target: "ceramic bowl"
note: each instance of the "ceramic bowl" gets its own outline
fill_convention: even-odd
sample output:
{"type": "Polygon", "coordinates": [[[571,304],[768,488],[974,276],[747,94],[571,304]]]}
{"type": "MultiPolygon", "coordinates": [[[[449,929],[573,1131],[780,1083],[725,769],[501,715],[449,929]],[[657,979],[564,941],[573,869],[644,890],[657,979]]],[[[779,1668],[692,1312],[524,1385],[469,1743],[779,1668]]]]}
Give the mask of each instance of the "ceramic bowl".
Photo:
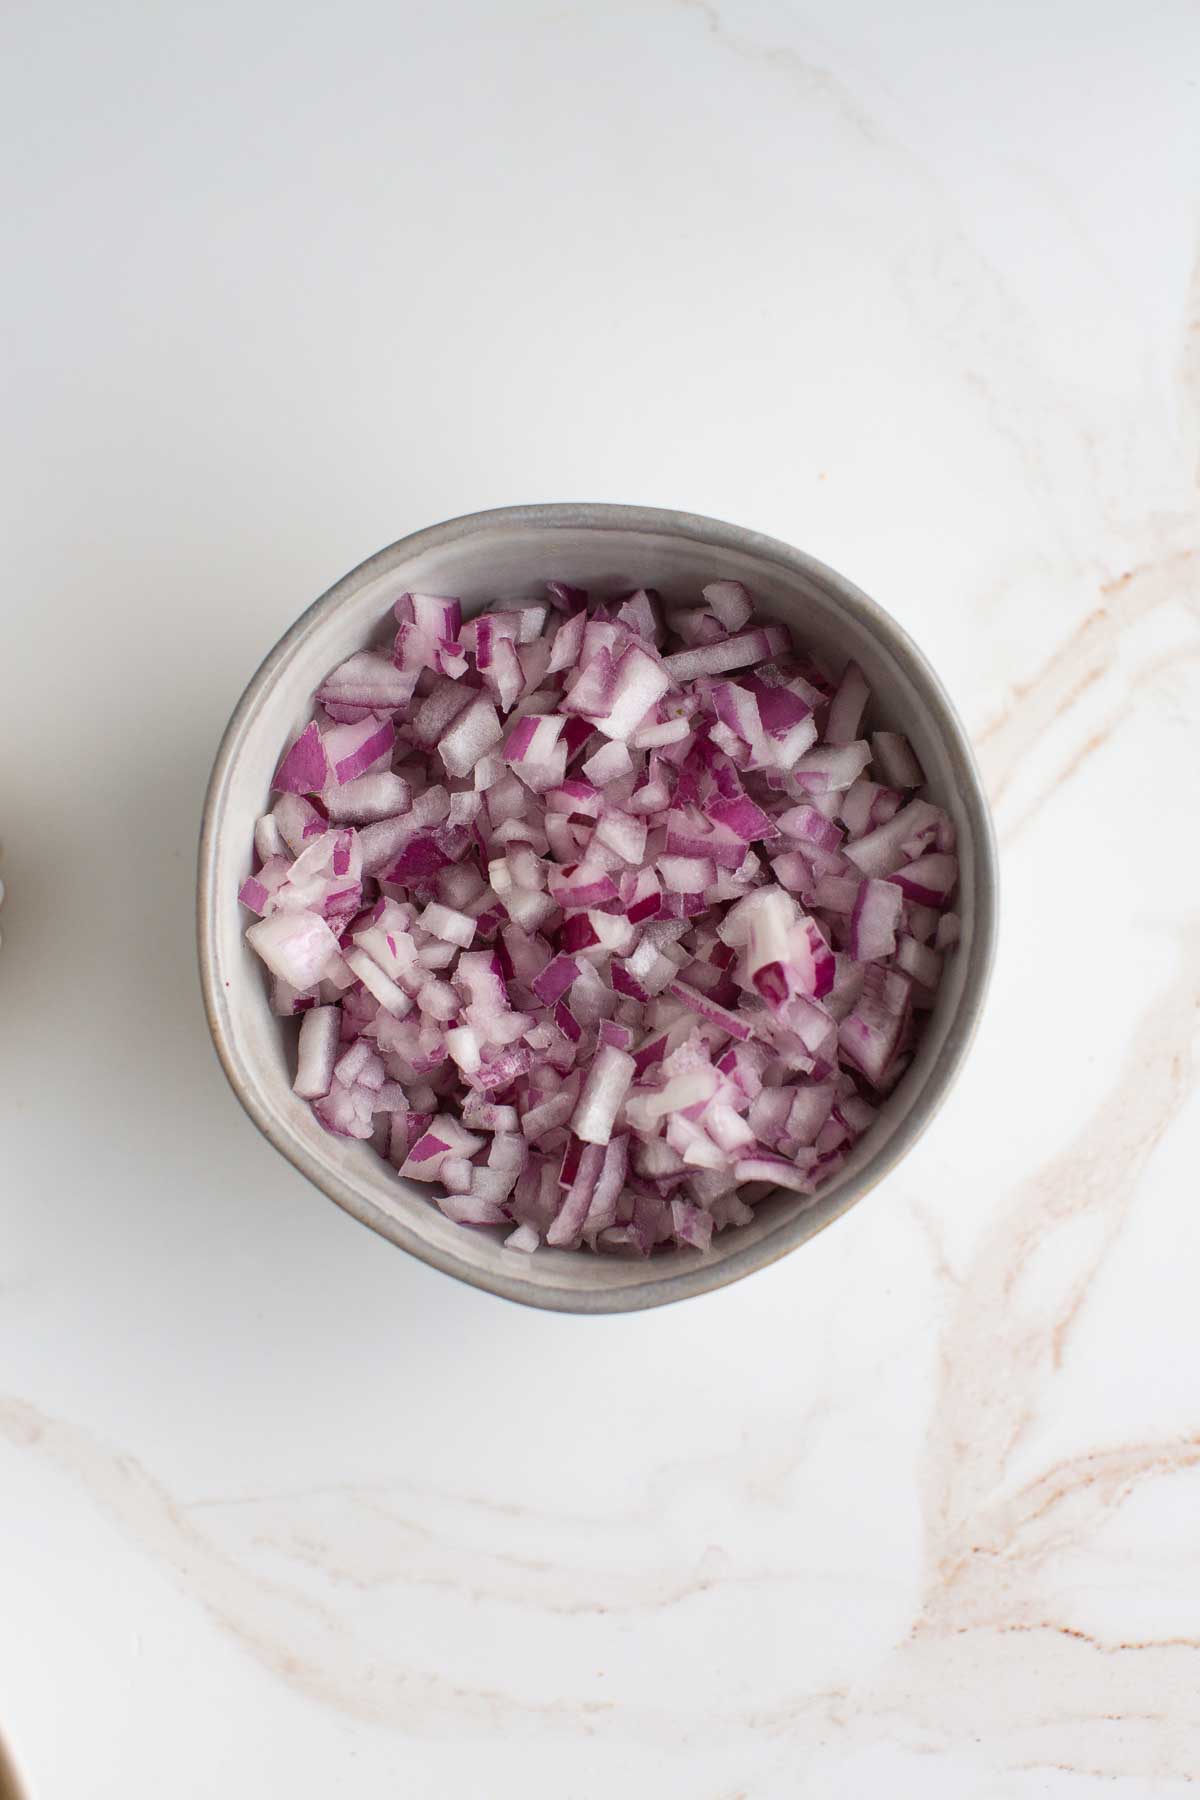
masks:
{"type": "Polygon", "coordinates": [[[962,1065],[983,1005],[993,952],[997,889],[996,852],[986,799],[963,725],[921,651],[883,609],[834,571],[784,543],[708,518],[636,506],[563,504],[515,507],[469,515],[416,532],[363,562],[306,611],[271,651],[249,682],[221,741],[206,799],[199,858],[198,933],[203,999],[219,1058],[242,1106],[273,1145],[333,1201],[388,1240],[446,1273],[516,1302],[568,1312],[603,1313],[649,1307],[697,1295],[742,1278],[802,1245],[848,1210],[893,1169],[929,1123],[962,1065]],[[646,584],[670,595],[692,596],[709,580],[734,577],[750,587],[760,614],[784,621],[836,670],[854,656],[871,682],[871,722],[907,733],[926,773],[930,796],[952,814],[959,837],[962,943],[947,961],[939,997],[912,1064],[837,1177],[813,1200],[782,1192],[759,1203],[752,1223],[716,1234],[708,1252],[672,1248],[638,1260],[540,1248],[533,1256],[502,1248],[503,1231],[455,1226],[430,1203],[426,1187],[400,1179],[366,1143],[327,1135],[290,1087],[295,1023],[272,1016],[263,968],[243,942],[247,918],[235,895],[250,869],[253,822],[268,806],[269,783],[281,751],[309,716],[312,693],[325,673],[353,651],[384,637],[395,598],[408,589],[461,596],[468,615],[490,600],[534,595],[549,577],[579,584],[599,598],[646,584]]]}

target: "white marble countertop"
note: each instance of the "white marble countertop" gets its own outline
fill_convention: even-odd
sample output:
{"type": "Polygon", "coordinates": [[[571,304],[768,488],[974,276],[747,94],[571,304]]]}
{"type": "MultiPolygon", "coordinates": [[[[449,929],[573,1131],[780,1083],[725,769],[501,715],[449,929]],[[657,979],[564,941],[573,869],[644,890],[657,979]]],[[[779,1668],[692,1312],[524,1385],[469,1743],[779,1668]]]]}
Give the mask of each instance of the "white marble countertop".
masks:
{"type": "Polygon", "coordinates": [[[888,6],[881,0],[611,0],[594,4],[86,7],[50,0],[14,18],[6,61],[7,389],[0,995],[3,1232],[0,1241],[0,1718],[40,1800],[283,1795],[454,1800],[632,1795],[1015,1800],[1184,1795],[1200,1771],[1200,1445],[1196,1085],[1198,616],[1200,16],[1191,0],[888,6]],[[223,1083],[202,1022],[191,941],[194,847],[202,792],[221,726],[253,665],[307,601],[373,548],[450,513],[529,499],[635,500],[721,515],[801,544],[893,609],[928,651],[973,731],[994,800],[1004,862],[1002,945],[989,1011],[966,1073],[932,1131],[884,1188],[796,1256],[732,1289],[649,1315],[582,1321],[512,1308],[412,1263],[308,1188],[254,1132],[223,1083]]]}

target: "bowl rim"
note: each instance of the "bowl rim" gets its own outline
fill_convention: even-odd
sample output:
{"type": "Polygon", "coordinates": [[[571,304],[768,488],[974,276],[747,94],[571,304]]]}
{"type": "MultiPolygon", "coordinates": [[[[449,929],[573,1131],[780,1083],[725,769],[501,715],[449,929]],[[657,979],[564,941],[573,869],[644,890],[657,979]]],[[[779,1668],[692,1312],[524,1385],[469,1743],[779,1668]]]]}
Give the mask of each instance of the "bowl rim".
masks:
{"type": "Polygon", "coordinates": [[[657,1307],[724,1287],[778,1260],[831,1225],[891,1173],[928,1127],[957,1080],[978,1026],[995,956],[998,904],[998,854],[990,809],[968,734],[942,683],[922,651],[895,618],[839,572],[790,544],[735,524],[687,512],[631,504],[564,502],[506,506],[463,514],[408,534],[359,563],[310,605],[267,653],[249,680],[222,735],[205,795],[198,854],[197,937],[200,982],[208,1025],[222,1070],[242,1108],[267,1140],[304,1176],[352,1217],[434,1268],[506,1300],[544,1310],[592,1316],[657,1307]],[[347,597],[409,557],[457,539],[509,526],[656,533],[759,556],[820,585],[918,671],[937,710],[936,729],[947,740],[964,782],[961,797],[975,836],[977,860],[970,960],[957,1010],[927,1082],[876,1157],[822,1218],[800,1210],[762,1238],[711,1264],[679,1263],[658,1279],[627,1287],[583,1289],[537,1284],[500,1269],[478,1268],[372,1208],[349,1182],[329,1176],[281,1126],[277,1113],[241,1063],[220,972],[217,930],[216,862],[218,838],[233,768],[262,699],[291,654],[347,597]]]}

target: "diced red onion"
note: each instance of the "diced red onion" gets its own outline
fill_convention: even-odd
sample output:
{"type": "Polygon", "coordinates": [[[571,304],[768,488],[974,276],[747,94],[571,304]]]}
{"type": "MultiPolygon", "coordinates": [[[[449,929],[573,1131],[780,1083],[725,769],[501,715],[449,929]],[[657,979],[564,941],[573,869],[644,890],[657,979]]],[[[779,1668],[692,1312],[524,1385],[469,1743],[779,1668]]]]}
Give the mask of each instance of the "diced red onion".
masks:
{"type": "Polygon", "coordinates": [[[630,734],[671,685],[671,677],[658,657],[639,643],[629,645],[615,667],[611,704],[596,720],[599,730],[610,739],[623,739],[630,734]]]}
{"type": "Polygon", "coordinates": [[[851,916],[848,945],[851,955],[859,962],[876,962],[892,955],[896,949],[896,933],[903,905],[903,896],[894,882],[867,878],[860,883],[851,916]]]}
{"type": "Polygon", "coordinates": [[[287,751],[276,772],[272,785],[274,790],[303,794],[318,792],[324,787],[328,776],[327,757],[317,724],[314,719],[304,730],[287,751]]]}
{"type": "Polygon", "coordinates": [[[843,1020],[839,1030],[839,1043],[850,1060],[879,1089],[886,1083],[888,1069],[898,1049],[911,1004],[911,982],[902,972],[874,965],[867,969],[862,992],[852,1012],[843,1020]]]}
{"type": "Polygon", "coordinates": [[[715,581],[698,604],[664,610],[651,589],[590,610],[583,590],[551,582],[546,601],[509,602],[465,624],[456,598],[400,595],[390,652],[358,651],[321,683],[316,714],[283,755],[273,784],[279,797],[255,825],[256,868],[238,894],[254,915],[246,939],[270,969],[272,1010],[300,1021],[295,1090],[329,1132],[366,1141],[406,1178],[437,1184],[434,1203],[459,1226],[504,1228],[506,1248],[550,1247],[645,1255],[663,1243],[705,1251],[714,1232],[750,1222],[758,1196],[781,1187],[808,1197],[834,1174],[906,1066],[958,930],[954,824],[919,792],[924,778],[905,737],[883,728],[861,736],[870,693],[854,662],[836,687],[779,625],[758,625],[740,582],[715,581]]]}
{"type": "Polygon", "coordinates": [[[328,1095],[332,1081],[340,1023],[339,1009],[334,1005],[316,1007],[305,1013],[301,1023],[298,1044],[297,1071],[292,1090],[302,1098],[313,1100],[328,1095]]]}
{"type": "Polygon", "coordinates": [[[897,966],[912,977],[915,983],[929,996],[935,992],[939,984],[943,959],[937,951],[911,937],[902,935],[897,941],[895,961],[897,966]]]}
{"type": "Polygon", "coordinates": [[[323,801],[330,820],[336,823],[363,824],[375,822],[404,813],[411,806],[411,792],[408,782],[390,771],[377,770],[340,785],[332,785],[324,792],[323,801]]]}
{"type": "Polygon", "coordinates": [[[322,917],[310,911],[278,912],[247,929],[246,939],[275,975],[302,991],[319,981],[339,953],[338,940],[322,917]]]}
{"type": "Polygon", "coordinates": [[[753,603],[749,592],[740,581],[726,580],[707,585],[702,591],[702,597],[725,631],[732,633],[739,631],[752,617],[753,603]]]}
{"type": "Polygon", "coordinates": [[[448,775],[460,777],[467,775],[482,755],[498,742],[502,734],[502,728],[494,706],[482,695],[478,695],[438,740],[438,752],[448,775]]]}
{"type": "Polygon", "coordinates": [[[386,657],[369,652],[361,652],[352,656],[329,675],[317,690],[316,698],[323,704],[338,703],[344,706],[364,708],[373,713],[381,714],[406,706],[412,698],[416,683],[409,674],[386,657]]]}
{"type": "Polygon", "coordinates": [[[898,812],[903,802],[901,794],[860,777],[841,796],[839,815],[851,837],[862,837],[874,827],[884,824],[898,812]]]}
{"type": "Polygon", "coordinates": [[[775,1186],[810,1195],[815,1189],[815,1185],[809,1173],[794,1158],[786,1158],[760,1153],[753,1157],[739,1159],[733,1168],[738,1182],[768,1182],[775,1186]]]}
{"type": "Polygon", "coordinates": [[[504,1239],[504,1248],[524,1253],[530,1253],[537,1249],[541,1241],[538,1231],[530,1224],[521,1224],[504,1239]]]}
{"type": "Polygon", "coordinates": [[[572,1129],[578,1138],[590,1145],[608,1144],[617,1113],[633,1078],[635,1067],[632,1057],[612,1045],[605,1044],[598,1047],[572,1119],[572,1129]]]}
{"type": "Polygon", "coordinates": [[[695,649],[678,652],[663,659],[663,665],[675,681],[693,680],[698,676],[719,674],[754,665],[781,653],[789,647],[788,633],[782,627],[772,626],[739,633],[712,644],[695,649]]]}
{"type": "Polygon", "coordinates": [[[355,948],[346,952],[345,959],[346,966],[380,1005],[396,1018],[402,1017],[412,1010],[413,1000],[363,949],[355,948]]]}
{"type": "Polygon", "coordinates": [[[957,862],[955,856],[931,854],[906,864],[889,876],[889,881],[899,887],[906,898],[922,905],[937,908],[946,904],[957,882],[957,862]]]}
{"type": "Polygon", "coordinates": [[[789,809],[776,820],[776,830],[804,846],[813,845],[828,852],[837,852],[845,834],[832,820],[824,816],[815,806],[803,804],[789,809]]]}
{"type": "Polygon", "coordinates": [[[347,784],[368,773],[379,764],[390,760],[395,742],[395,732],[392,720],[370,714],[355,724],[334,725],[325,735],[324,746],[334,781],[340,785],[347,784]]]}
{"type": "Polygon", "coordinates": [[[580,964],[573,956],[558,955],[534,977],[530,985],[542,1004],[550,1007],[565,994],[580,974],[580,964]]]}
{"type": "Polygon", "coordinates": [[[595,1143],[585,1143],[579,1147],[579,1153],[575,1160],[573,1178],[567,1190],[556,1218],[550,1225],[546,1235],[547,1244],[554,1247],[564,1247],[572,1244],[578,1239],[588,1215],[593,1197],[604,1162],[604,1148],[595,1143]]]}
{"type": "Polygon", "coordinates": [[[843,745],[823,745],[808,751],[797,760],[790,771],[793,782],[801,789],[816,793],[849,789],[870,763],[870,746],[860,739],[843,745]]]}
{"type": "Polygon", "coordinates": [[[935,947],[939,952],[952,948],[960,941],[961,924],[957,914],[949,912],[942,915],[936,928],[935,947]]]}
{"type": "Polygon", "coordinates": [[[904,735],[879,730],[871,735],[872,758],[885,784],[890,787],[910,791],[920,787],[924,781],[923,772],[904,735]]]}
{"type": "Polygon", "coordinates": [[[861,722],[869,697],[869,687],[863,672],[856,662],[851,661],[847,665],[830,705],[824,736],[826,743],[833,745],[847,745],[859,738],[861,722]]]}
{"type": "Polygon", "coordinates": [[[864,875],[875,876],[890,875],[918,855],[935,833],[938,822],[938,809],[919,799],[913,799],[886,823],[847,844],[845,854],[864,875]]]}
{"type": "Polygon", "coordinates": [[[717,1026],[738,1041],[745,1041],[752,1035],[752,1027],[745,1018],[713,1002],[687,983],[676,980],[669,983],[668,992],[688,1010],[697,1014],[706,1021],[717,1026]]]}

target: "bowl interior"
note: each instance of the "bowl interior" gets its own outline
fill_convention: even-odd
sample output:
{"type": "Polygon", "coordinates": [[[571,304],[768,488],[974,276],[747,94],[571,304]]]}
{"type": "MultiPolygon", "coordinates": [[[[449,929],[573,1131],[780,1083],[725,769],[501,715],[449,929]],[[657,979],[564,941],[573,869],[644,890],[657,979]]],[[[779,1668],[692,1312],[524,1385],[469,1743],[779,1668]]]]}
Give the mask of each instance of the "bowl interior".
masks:
{"type": "Polygon", "coordinates": [[[415,535],[363,564],[304,616],[259,669],[232,721],[214,771],[201,854],[200,921],[202,975],[216,1044],[240,1100],[277,1147],[333,1199],[384,1235],[445,1270],[510,1298],[574,1311],[607,1311],[657,1304],[734,1280],[807,1239],[847,1208],[894,1164],[930,1117],[969,1041],[990,962],[992,926],[992,847],[986,806],[964,734],[935,677],[896,624],[832,571],[782,545],[712,521],[625,508],[548,507],[483,514],[415,535]],[[873,688],[870,727],[887,726],[907,733],[926,773],[930,795],[952,815],[959,835],[962,944],[947,961],[938,1001],[913,1063],[837,1177],[814,1201],[783,1192],[760,1203],[751,1224],[717,1234],[709,1252],[669,1251],[638,1260],[541,1249],[531,1257],[502,1248],[502,1229],[467,1229],[447,1221],[429,1201],[427,1188],[399,1179],[368,1144],[329,1136],[290,1089],[295,1023],[272,1016],[262,966],[243,941],[246,917],[235,896],[251,866],[253,822],[268,806],[269,782],[282,749],[309,716],[313,689],[334,664],[365,644],[388,640],[392,602],[407,589],[461,596],[468,614],[493,601],[533,596],[552,577],[582,585],[598,598],[650,584],[669,597],[693,597],[707,580],[736,577],[750,587],[761,613],[782,621],[836,671],[853,655],[873,688]]]}

